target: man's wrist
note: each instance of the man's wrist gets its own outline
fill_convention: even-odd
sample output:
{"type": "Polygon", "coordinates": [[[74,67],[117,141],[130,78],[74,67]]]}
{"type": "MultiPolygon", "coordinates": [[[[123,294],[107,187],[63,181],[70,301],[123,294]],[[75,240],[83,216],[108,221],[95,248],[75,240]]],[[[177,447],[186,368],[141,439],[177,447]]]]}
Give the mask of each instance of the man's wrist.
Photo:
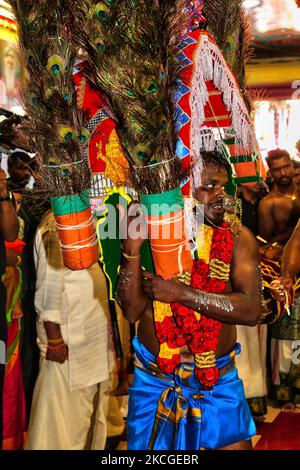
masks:
{"type": "Polygon", "coordinates": [[[56,340],[61,338],[62,337],[60,325],[57,323],[52,322],[48,321],[44,321],[44,326],[46,331],[47,339],[50,340],[56,340]]]}
{"type": "Polygon", "coordinates": [[[122,251],[123,254],[125,254],[130,257],[138,257],[140,254],[140,247],[129,247],[123,246],[122,251]]]}
{"type": "Polygon", "coordinates": [[[123,257],[128,260],[140,259],[138,258],[140,258],[140,254],[136,254],[130,255],[123,251],[122,250],[123,257]]]}

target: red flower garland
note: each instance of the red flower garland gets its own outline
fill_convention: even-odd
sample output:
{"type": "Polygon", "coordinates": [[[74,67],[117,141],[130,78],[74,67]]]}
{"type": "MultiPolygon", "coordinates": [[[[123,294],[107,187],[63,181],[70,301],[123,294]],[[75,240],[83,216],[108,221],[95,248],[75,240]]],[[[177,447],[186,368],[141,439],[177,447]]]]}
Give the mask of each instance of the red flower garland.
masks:
{"type": "Polygon", "coordinates": [[[156,333],[160,344],[166,342],[170,348],[175,348],[185,346],[186,342],[182,332],[176,325],[174,322],[173,317],[165,317],[162,322],[155,322],[156,326],[156,333]]]}
{"type": "MultiPolygon", "coordinates": [[[[191,353],[195,355],[213,352],[215,355],[216,351],[222,324],[218,321],[209,318],[203,313],[198,321],[196,314],[192,309],[176,303],[172,304],[172,308],[176,324],[181,329],[181,334],[177,341],[172,333],[171,338],[167,332],[165,337],[174,345],[175,341],[177,346],[182,346],[182,334],[191,353]]],[[[200,260],[194,261],[191,276],[191,287],[209,293],[222,294],[226,287],[227,281],[209,277],[210,271],[210,266],[204,260],[200,260]]],[[[214,228],[210,253],[210,260],[216,259],[230,265],[232,260],[233,244],[232,234],[225,221],[220,228],[214,228]]],[[[195,374],[201,383],[203,389],[211,389],[217,381],[219,376],[219,372],[217,366],[202,368],[195,365],[195,374]]],[[[174,328],[169,331],[174,333],[174,328]]]]}

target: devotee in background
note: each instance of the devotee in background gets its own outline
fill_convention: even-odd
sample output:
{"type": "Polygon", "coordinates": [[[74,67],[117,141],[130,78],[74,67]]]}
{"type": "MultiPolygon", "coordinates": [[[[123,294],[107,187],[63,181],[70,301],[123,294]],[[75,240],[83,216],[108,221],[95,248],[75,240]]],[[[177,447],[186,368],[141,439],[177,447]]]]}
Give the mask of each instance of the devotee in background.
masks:
{"type": "Polygon", "coordinates": [[[38,343],[41,354],[39,375],[35,386],[26,447],[30,450],[65,450],[104,449],[106,438],[106,420],[104,414],[104,404],[108,375],[108,301],[106,284],[103,273],[98,263],[87,269],[76,271],[69,270],[64,264],[54,217],[52,211],[48,211],[44,216],[36,234],[34,248],[36,267],[36,283],[35,304],[38,315],[37,325],[38,343]]]}
{"type": "MultiPolygon", "coordinates": [[[[261,420],[267,412],[267,325],[258,323],[256,326],[237,325],[237,339],[242,347],[241,353],[236,359],[239,375],[243,381],[246,396],[252,415],[255,420],[261,420]]],[[[258,208],[262,193],[264,189],[262,183],[256,182],[247,183],[241,184],[238,191],[238,197],[241,201],[241,219],[243,226],[247,227],[253,234],[256,238],[259,232],[258,221],[258,208]]]]}
{"type": "Polygon", "coordinates": [[[15,107],[20,105],[20,95],[21,83],[18,77],[17,70],[17,60],[16,53],[13,49],[9,47],[4,51],[3,64],[3,70],[2,74],[0,78],[0,106],[6,109],[11,110],[15,107]]]}
{"type": "Polygon", "coordinates": [[[293,163],[288,152],[279,148],[268,153],[267,162],[272,177],[275,183],[275,188],[259,203],[259,234],[269,243],[277,243],[283,245],[286,243],[292,234],[299,217],[300,211],[300,195],[293,177],[294,173],[293,163]]]}
{"type": "MultiPolygon", "coordinates": [[[[211,300],[211,295],[174,280],[166,281],[152,274],[142,272],[140,262],[140,249],[144,241],[144,237],[135,239],[127,238],[123,244],[123,257],[118,292],[120,304],[128,321],[132,323],[139,321],[137,336],[134,341],[136,357],[136,366],[133,384],[129,391],[128,436],[128,449],[197,449],[202,448],[251,449],[251,437],[257,432],[245,397],[243,385],[235,367],[234,355],[239,353],[241,347],[236,344],[236,324],[256,325],[260,315],[261,299],[258,251],[256,242],[250,231],[240,225],[229,227],[224,221],[225,212],[223,208],[225,189],[228,179],[229,166],[219,154],[214,152],[201,152],[204,163],[201,185],[193,190],[194,197],[204,206],[204,227],[204,246],[197,246],[196,259],[205,262],[202,258],[208,240],[213,240],[217,229],[223,241],[222,246],[223,251],[229,250],[230,262],[225,290],[217,307],[211,300]],[[153,321],[153,301],[176,305],[180,304],[197,312],[204,312],[208,318],[220,321],[222,325],[217,348],[217,365],[219,369],[219,379],[211,391],[204,390],[194,374],[194,358],[185,345],[180,350],[180,365],[170,376],[155,365],[159,347],[153,321]],[[173,419],[180,411],[170,403],[182,403],[189,419],[184,418],[177,423],[175,436],[173,419]],[[169,427],[164,413],[170,408],[168,416],[169,427]],[[166,390],[170,390],[170,394],[164,398],[166,390]],[[178,392],[174,388],[174,379],[177,386],[178,392]],[[160,426],[164,424],[162,433],[160,426]]],[[[204,256],[210,258],[210,250],[215,250],[216,246],[213,242],[204,256]]],[[[210,281],[206,271],[204,283],[210,281]]],[[[128,224],[134,218],[128,217],[128,224]]],[[[205,270],[201,269],[200,278],[205,270]]],[[[213,271],[209,274],[214,278],[213,271]]]]}
{"type": "Polygon", "coordinates": [[[293,160],[294,172],[294,181],[297,187],[297,191],[300,191],[300,161],[293,160]]]}
{"type": "Polygon", "coordinates": [[[29,154],[21,150],[17,150],[10,153],[7,160],[8,172],[9,173],[8,184],[12,183],[15,190],[19,189],[22,190],[28,185],[33,168],[34,164],[34,160],[29,154]]]}
{"type": "Polygon", "coordinates": [[[255,237],[259,234],[258,219],[258,209],[259,203],[261,199],[262,185],[258,182],[252,182],[250,183],[245,183],[240,185],[238,192],[238,197],[242,203],[242,212],[241,219],[243,226],[247,227],[251,231],[255,237]]]}
{"type": "MultiPolygon", "coordinates": [[[[273,279],[280,275],[280,261],[283,249],[291,236],[298,221],[300,212],[300,194],[294,178],[294,170],[293,163],[288,152],[281,149],[269,151],[267,161],[275,186],[273,190],[259,203],[259,233],[266,243],[261,249],[262,257],[262,265],[271,263],[271,267],[274,271],[273,279]]],[[[291,317],[286,311],[271,327],[271,351],[272,377],[272,395],[282,406],[293,407],[295,397],[292,377],[291,373],[294,369],[292,362],[292,345],[294,340],[300,339],[300,305],[296,293],[291,310],[291,317]]],[[[272,309],[277,309],[275,304],[272,309]]]]}
{"type": "Polygon", "coordinates": [[[294,280],[300,272],[300,221],[299,221],[290,239],[286,245],[283,254],[281,264],[281,276],[278,281],[278,286],[274,293],[274,295],[278,301],[283,301],[284,294],[285,290],[290,291],[294,282],[294,280]]]}
{"type": "MultiPolygon", "coordinates": [[[[7,265],[6,271],[3,277],[3,281],[6,289],[7,298],[6,305],[6,313],[8,337],[7,346],[5,377],[3,391],[3,439],[2,448],[5,450],[22,450],[24,441],[25,433],[27,429],[26,414],[26,405],[22,371],[21,356],[22,333],[23,329],[22,321],[23,317],[23,311],[21,299],[22,293],[22,284],[23,278],[21,264],[22,266],[22,255],[25,244],[23,240],[24,234],[24,222],[19,216],[19,223],[20,227],[18,237],[14,242],[5,242],[6,249],[7,265]]],[[[18,215],[21,206],[22,196],[21,192],[12,191],[13,201],[18,215]]]]}
{"type": "Polygon", "coordinates": [[[300,307],[299,294],[295,288],[299,282],[300,264],[300,223],[299,221],[292,236],[286,245],[283,253],[281,265],[281,277],[274,284],[275,290],[273,290],[273,294],[276,300],[282,303],[286,303],[286,297],[288,294],[290,299],[295,299],[291,308],[290,318],[285,317],[286,323],[281,326],[281,330],[282,336],[287,337],[293,335],[293,339],[285,339],[275,344],[281,354],[281,361],[279,370],[277,369],[273,372],[274,380],[281,385],[278,395],[279,399],[283,396],[291,407],[296,397],[300,392],[300,373],[299,354],[294,354],[299,343],[300,335],[300,317],[299,313],[300,307]],[[289,334],[284,332],[289,329],[289,334]]]}
{"type": "Polygon", "coordinates": [[[0,356],[0,441],[2,445],[3,402],[2,398],[4,377],[5,371],[7,335],[6,308],[6,291],[2,280],[2,276],[5,272],[6,266],[6,255],[4,243],[4,240],[12,242],[17,238],[19,229],[19,223],[15,209],[12,203],[12,199],[7,188],[6,174],[0,167],[0,349],[1,347],[0,356]]]}
{"type": "MultiPolygon", "coordinates": [[[[21,265],[22,273],[22,288],[21,299],[23,315],[22,324],[22,341],[20,346],[21,352],[24,384],[26,397],[27,416],[29,418],[34,385],[38,374],[39,362],[39,351],[36,342],[36,312],[34,306],[35,282],[35,272],[33,254],[33,246],[34,234],[43,214],[49,209],[50,203],[48,198],[38,193],[35,188],[31,188],[29,183],[35,173],[35,158],[32,158],[27,152],[20,150],[14,150],[9,155],[7,160],[8,172],[9,173],[8,184],[12,191],[19,192],[22,196],[19,211],[19,220],[22,221],[23,231],[23,240],[25,244],[22,255],[21,265]]],[[[15,138],[20,138],[20,130],[18,129],[15,134],[15,138]]],[[[27,140],[22,137],[23,141],[27,140]]]]}

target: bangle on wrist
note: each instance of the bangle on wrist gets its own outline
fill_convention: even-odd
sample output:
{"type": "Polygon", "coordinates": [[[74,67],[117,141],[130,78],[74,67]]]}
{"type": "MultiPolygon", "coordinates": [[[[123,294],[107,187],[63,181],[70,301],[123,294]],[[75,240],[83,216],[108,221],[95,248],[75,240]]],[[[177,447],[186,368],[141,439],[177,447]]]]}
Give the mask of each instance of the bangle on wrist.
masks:
{"type": "Polygon", "coordinates": [[[63,343],[64,341],[64,340],[61,336],[60,338],[54,339],[48,339],[48,343],[52,344],[56,344],[63,343]]]}
{"type": "Polygon", "coordinates": [[[51,350],[52,351],[57,351],[61,349],[65,346],[65,343],[62,343],[54,346],[50,346],[48,343],[47,349],[51,350]]]}
{"type": "Polygon", "coordinates": [[[126,259],[130,260],[132,259],[136,259],[140,257],[140,254],[136,255],[129,255],[123,251],[122,252],[122,253],[125,258],[126,259]]]}

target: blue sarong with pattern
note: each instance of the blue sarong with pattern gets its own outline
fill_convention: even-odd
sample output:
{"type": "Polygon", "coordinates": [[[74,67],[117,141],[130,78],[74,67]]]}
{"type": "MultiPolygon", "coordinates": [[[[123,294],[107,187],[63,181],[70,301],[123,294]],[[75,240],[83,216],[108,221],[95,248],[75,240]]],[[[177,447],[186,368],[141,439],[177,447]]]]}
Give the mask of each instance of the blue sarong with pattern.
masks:
{"type": "Polygon", "coordinates": [[[136,360],[134,380],[129,392],[128,433],[128,450],[186,450],[217,449],[252,437],[257,432],[245,396],[243,384],[238,375],[237,370],[232,363],[234,356],[240,353],[241,348],[238,342],[230,353],[217,359],[216,363],[219,369],[228,366],[229,371],[220,377],[217,383],[211,391],[204,391],[195,376],[193,364],[181,364],[173,374],[166,375],[156,365],[155,358],[135,336],[133,343],[135,350],[136,360]]]}

